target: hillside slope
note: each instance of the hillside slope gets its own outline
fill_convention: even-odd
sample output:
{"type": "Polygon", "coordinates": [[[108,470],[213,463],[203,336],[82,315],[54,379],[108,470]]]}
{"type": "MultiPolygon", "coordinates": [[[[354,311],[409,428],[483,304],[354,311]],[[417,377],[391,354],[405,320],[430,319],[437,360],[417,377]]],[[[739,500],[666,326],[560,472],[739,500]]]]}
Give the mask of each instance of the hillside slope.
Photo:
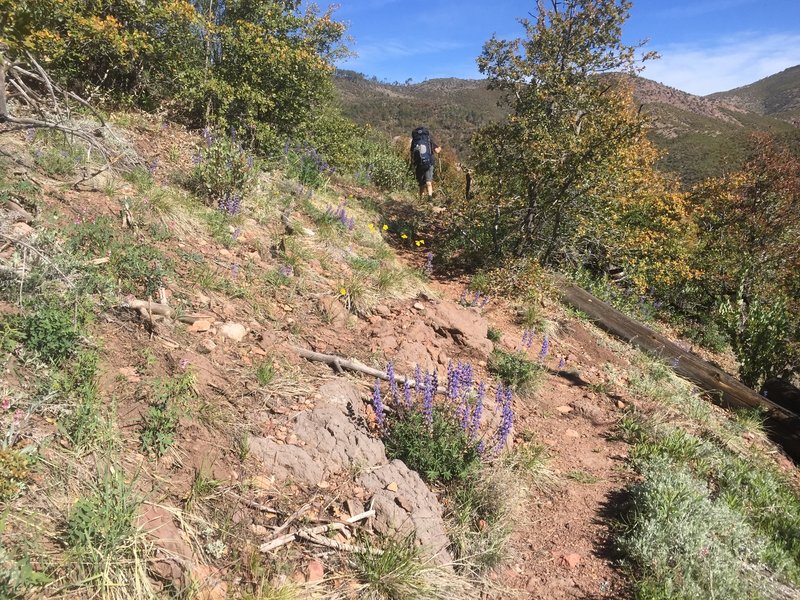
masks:
{"type": "MultiPolygon", "coordinates": [[[[792,120],[798,96],[795,71],[789,70],[751,88],[742,88],[752,97],[758,91],[760,99],[747,102],[725,94],[700,97],[639,77],[632,78],[635,100],[653,120],[651,138],[665,153],[659,164],[663,170],[674,173],[687,185],[737,167],[746,156],[748,135],[756,131],[769,131],[800,152],[800,130],[792,120]]],[[[485,89],[485,81],[463,80],[454,78],[433,80],[411,85],[391,85],[372,80],[351,71],[338,71],[335,80],[345,112],[358,123],[368,124],[392,136],[404,135],[420,124],[427,124],[441,143],[452,147],[462,160],[468,160],[470,135],[483,125],[504,118],[508,109],[499,105],[501,94],[485,89]]]]}
{"type": "Polygon", "coordinates": [[[769,116],[789,122],[800,127],[800,64],[748,85],[723,92],[711,94],[707,98],[721,101],[747,111],[769,116]]]}

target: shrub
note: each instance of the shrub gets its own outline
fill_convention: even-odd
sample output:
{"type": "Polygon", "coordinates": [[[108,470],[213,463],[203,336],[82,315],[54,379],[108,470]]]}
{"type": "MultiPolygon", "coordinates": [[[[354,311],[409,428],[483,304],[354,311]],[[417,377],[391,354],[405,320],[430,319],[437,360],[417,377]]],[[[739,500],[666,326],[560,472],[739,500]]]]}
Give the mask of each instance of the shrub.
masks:
{"type": "Polygon", "coordinates": [[[460,423],[446,408],[436,407],[433,411],[430,427],[423,413],[416,411],[409,411],[392,423],[385,436],[387,456],[392,459],[399,458],[412,469],[420,473],[426,481],[445,484],[464,480],[476,469],[480,462],[478,443],[468,433],[461,429],[460,423]]]}
{"type": "Polygon", "coordinates": [[[61,144],[57,146],[47,146],[43,148],[37,148],[34,152],[34,162],[44,173],[51,177],[65,177],[74,175],[77,167],[83,160],[83,153],[77,148],[67,144],[61,144]]]}
{"type": "Polygon", "coordinates": [[[192,174],[192,186],[206,201],[209,205],[217,207],[224,213],[231,216],[239,214],[244,200],[255,184],[257,172],[253,157],[245,151],[232,129],[230,136],[204,129],[205,146],[196,158],[196,165],[192,174]]]}
{"type": "Polygon", "coordinates": [[[67,239],[66,245],[67,249],[73,252],[80,250],[92,255],[104,254],[111,246],[114,239],[114,225],[111,218],[104,216],[89,219],[81,218],[76,219],[75,223],[69,226],[66,231],[67,239]]]}
{"type": "Polygon", "coordinates": [[[544,374],[544,370],[541,364],[528,359],[524,352],[512,352],[496,349],[490,355],[488,366],[489,371],[494,374],[504,383],[517,392],[529,392],[534,391],[541,381],[544,374]]]}
{"type": "Polygon", "coordinates": [[[157,249],[150,245],[142,244],[121,243],[112,248],[109,266],[112,271],[120,281],[120,287],[124,293],[141,294],[146,297],[155,295],[158,289],[164,285],[164,280],[167,274],[169,263],[165,256],[157,249]]]}
{"type": "Polygon", "coordinates": [[[24,487],[29,477],[29,457],[26,455],[12,448],[0,448],[0,502],[6,502],[16,497],[24,487]]]}
{"type": "Polygon", "coordinates": [[[194,396],[194,378],[188,371],[182,374],[163,381],[157,381],[155,387],[155,400],[151,405],[143,418],[140,433],[140,443],[143,451],[159,457],[163,456],[172,445],[181,414],[186,409],[188,401],[194,396]]]}
{"type": "Polygon", "coordinates": [[[53,365],[61,364],[75,351],[79,335],[79,330],[73,320],[73,316],[67,307],[51,304],[43,304],[22,319],[22,331],[25,347],[34,352],[43,360],[53,365]]]}
{"type": "Polygon", "coordinates": [[[309,144],[291,146],[287,144],[284,149],[288,176],[295,179],[305,186],[317,189],[323,187],[335,170],[320,154],[314,147],[309,144]]]}

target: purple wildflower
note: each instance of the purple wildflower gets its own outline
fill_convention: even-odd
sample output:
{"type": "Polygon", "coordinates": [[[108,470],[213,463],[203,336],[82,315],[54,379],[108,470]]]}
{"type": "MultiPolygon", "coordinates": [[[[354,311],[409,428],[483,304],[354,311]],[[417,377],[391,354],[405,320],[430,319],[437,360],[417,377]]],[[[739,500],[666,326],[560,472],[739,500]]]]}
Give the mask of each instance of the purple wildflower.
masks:
{"type": "Polygon", "coordinates": [[[231,266],[231,271],[232,275],[234,278],[238,277],[239,271],[240,271],[240,267],[239,263],[233,263],[231,266]]]}
{"type": "Polygon", "coordinates": [[[429,250],[426,254],[426,261],[425,265],[423,269],[426,275],[430,277],[433,272],[433,252],[429,250]]]}
{"type": "Polygon", "coordinates": [[[435,389],[432,384],[433,382],[433,375],[426,371],[424,384],[423,401],[423,412],[426,422],[429,427],[432,426],[433,398],[435,393],[435,389]]]}
{"type": "Polygon", "coordinates": [[[459,379],[460,386],[462,390],[462,394],[469,392],[472,387],[473,383],[473,369],[471,363],[464,363],[459,365],[460,376],[459,379]]]}
{"type": "Polygon", "coordinates": [[[31,127],[26,130],[26,139],[28,143],[32,143],[34,141],[36,133],[35,129],[31,127]]]}
{"type": "Polygon", "coordinates": [[[463,395],[462,402],[459,408],[458,414],[460,422],[460,426],[462,431],[467,432],[470,425],[471,419],[471,411],[467,395],[463,395]]]}
{"type": "Polygon", "coordinates": [[[182,358],[179,363],[179,366],[182,371],[184,371],[188,368],[189,364],[189,360],[186,358],[182,358]]]}
{"type": "Polygon", "coordinates": [[[156,158],[148,165],[148,170],[152,177],[155,175],[159,166],[159,160],[160,159],[156,158]]]}
{"type": "Polygon", "coordinates": [[[237,240],[241,233],[241,229],[240,227],[236,227],[232,233],[231,236],[233,240],[237,240]]]}
{"type": "Polygon", "coordinates": [[[285,277],[291,277],[293,274],[293,267],[290,265],[284,265],[279,269],[279,273],[285,277]]]}
{"type": "Polygon", "coordinates": [[[485,393],[485,384],[481,381],[478,386],[474,409],[472,415],[472,420],[470,428],[470,433],[473,438],[476,436],[480,425],[483,409],[483,405],[485,393]]]}
{"type": "Polygon", "coordinates": [[[404,405],[408,408],[411,408],[413,404],[411,393],[411,388],[410,383],[407,376],[404,381],[403,392],[404,405]]]}
{"type": "Polygon", "coordinates": [[[545,334],[540,352],[539,353],[539,359],[542,360],[548,355],[550,343],[549,345],[549,338],[547,334],[545,334]]]}
{"type": "Polygon", "coordinates": [[[380,384],[380,379],[376,378],[374,386],[373,397],[373,402],[378,426],[380,429],[384,429],[385,417],[380,384]]]}
{"type": "Polygon", "coordinates": [[[511,391],[509,388],[504,396],[501,417],[501,422],[496,433],[497,442],[495,448],[495,454],[498,454],[506,445],[513,426],[513,422],[514,418],[512,404],[511,391]]]}
{"type": "Polygon", "coordinates": [[[498,407],[502,405],[505,399],[504,392],[503,384],[499,382],[496,391],[496,406],[498,407]]]}
{"type": "Polygon", "coordinates": [[[521,344],[523,349],[529,350],[533,344],[534,338],[534,329],[527,329],[523,331],[522,340],[521,344]]]}
{"type": "Polygon", "coordinates": [[[483,308],[487,305],[490,300],[490,296],[486,295],[487,296],[484,296],[480,304],[479,303],[479,308],[483,308]]]}
{"type": "Polygon", "coordinates": [[[390,395],[391,401],[393,405],[397,403],[398,394],[398,390],[397,383],[395,379],[394,365],[393,361],[389,361],[386,368],[386,371],[389,383],[390,395]]]}
{"type": "Polygon", "coordinates": [[[559,370],[562,370],[565,366],[566,361],[565,357],[562,356],[560,359],[558,367],[559,370]]]}
{"type": "Polygon", "coordinates": [[[415,391],[418,395],[422,388],[423,382],[420,365],[418,363],[415,367],[414,377],[415,391]]]}
{"type": "Polygon", "coordinates": [[[466,305],[467,289],[465,289],[462,293],[462,294],[459,300],[459,304],[464,305],[466,305]]]}
{"type": "Polygon", "coordinates": [[[438,372],[435,366],[432,370],[431,385],[432,391],[432,395],[435,396],[438,392],[438,372]]]}
{"type": "Polygon", "coordinates": [[[477,306],[479,302],[481,299],[481,295],[480,291],[476,291],[472,301],[471,300],[470,306],[473,307],[477,306]]]}
{"type": "Polygon", "coordinates": [[[449,361],[447,369],[447,396],[449,400],[453,401],[458,397],[460,373],[457,367],[453,365],[452,361],[449,361]]]}
{"type": "Polygon", "coordinates": [[[482,457],[485,451],[485,444],[483,440],[481,440],[478,444],[476,449],[479,455],[482,457]]]}
{"type": "Polygon", "coordinates": [[[5,397],[0,405],[0,409],[1,407],[4,412],[10,408],[11,404],[11,399],[7,396],[6,399],[5,397]]]}

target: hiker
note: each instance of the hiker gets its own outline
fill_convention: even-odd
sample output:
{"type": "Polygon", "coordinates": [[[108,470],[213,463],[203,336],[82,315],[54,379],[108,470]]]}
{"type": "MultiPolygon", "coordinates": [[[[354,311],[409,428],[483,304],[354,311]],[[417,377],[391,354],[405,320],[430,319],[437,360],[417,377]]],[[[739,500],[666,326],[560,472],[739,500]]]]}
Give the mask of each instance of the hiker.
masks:
{"type": "Polygon", "coordinates": [[[427,191],[428,198],[432,200],[433,192],[433,188],[432,184],[435,156],[440,152],[440,148],[432,141],[428,129],[424,127],[418,127],[412,131],[411,152],[411,158],[415,169],[415,173],[419,186],[420,200],[427,191]]]}

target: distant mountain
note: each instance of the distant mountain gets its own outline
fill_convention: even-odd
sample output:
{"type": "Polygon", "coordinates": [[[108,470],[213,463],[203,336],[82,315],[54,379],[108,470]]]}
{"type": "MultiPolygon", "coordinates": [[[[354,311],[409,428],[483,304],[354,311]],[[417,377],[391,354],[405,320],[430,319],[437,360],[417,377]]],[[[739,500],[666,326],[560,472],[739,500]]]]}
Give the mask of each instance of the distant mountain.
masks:
{"type": "MultiPolygon", "coordinates": [[[[632,81],[634,88],[634,98],[652,119],[651,138],[665,153],[659,163],[661,169],[678,174],[684,183],[688,185],[708,176],[716,175],[738,166],[746,156],[748,135],[756,131],[768,131],[800,152],[800,128],[788,120],[783,120],[764,112],[755,111],[742,103],[733,101],[727,92],[700,97],[655,82],[641,77],[634,77],[632,81]]],[[[761,97],[769,104],[772,96],[765,94],[761,97]]]]}
{"type": "Polygon", "coordinates": [[[344,113],[358,123],[368,124],[392,136],[403,135],[409,136],[412,129],[422,125],[431,129],[433,139],[440,145],[450,147],[462,158],[466,158],[470,136],[479,128],[491,122],[503,119],[507,114],[507,110],[497,105],[501,97],[499,93],[487,90],[485,81],[451,78],[430,80],[414,84],[390,84],[371,79],[352,71],[340,70],[335,73],[335,83],[340,94],[344,113]]]}
{"type": "Polygon", "coordinates": [[[771,116],[792,123],[800,128],[800,64],[748,85],[733,89],[729,91],[711,94],[708,98],[719,100],[748,111],[771,116]]]}
{"type": "MultiPolygon", "coordinates": [[[[675,174],[687,185],[736,167],[746,157],[748,136],[755,131],[768,131],[800,151],[800,65],[745,87],[704,97],[696,96],[641,77],[631,77],[635,100],[652,120],[651,139],[665,152],[658,167],[675,174]]],[[[338,71],[335,78],[345,113],[359,123],[368,123],[392,136],[409,134],[410,130],[421,124],[429,126],[437,143],[452,147],[463,159],[468,160],[468,145],[471,134],[483,125],[505,118],[507,109],[498,105],[502,94],[486,89],[486,82],[481,80],[437,79],[415,84],[386,84],[351,71],[338,71]]]]}

